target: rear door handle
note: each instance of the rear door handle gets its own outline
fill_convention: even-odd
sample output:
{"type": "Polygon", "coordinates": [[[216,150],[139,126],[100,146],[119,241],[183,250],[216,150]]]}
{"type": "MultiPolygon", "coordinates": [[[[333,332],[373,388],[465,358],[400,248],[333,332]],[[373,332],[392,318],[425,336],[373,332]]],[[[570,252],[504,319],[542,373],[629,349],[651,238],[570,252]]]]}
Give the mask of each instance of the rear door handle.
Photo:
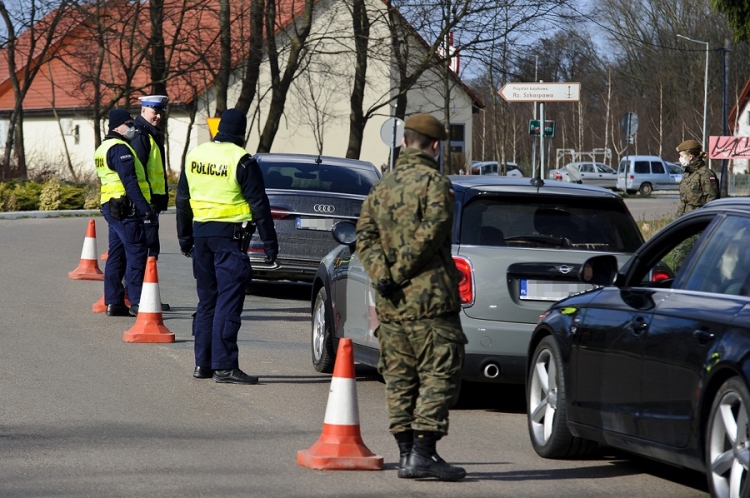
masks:
{"type": "Polygon", "coordinates": [[[705,344],[714,339],[716,335],[706,330],[699,329],[694,331],[693,334],[696,338],[700,344],[705,344]]]}

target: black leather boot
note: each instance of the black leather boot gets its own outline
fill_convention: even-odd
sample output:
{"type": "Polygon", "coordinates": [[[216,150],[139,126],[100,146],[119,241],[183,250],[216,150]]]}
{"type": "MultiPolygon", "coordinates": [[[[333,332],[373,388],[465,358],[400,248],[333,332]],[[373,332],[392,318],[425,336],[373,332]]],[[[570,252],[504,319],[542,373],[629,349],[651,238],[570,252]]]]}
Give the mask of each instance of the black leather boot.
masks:
{"type": "Polygon", "coordinates": [[[409,430],[393,434],[397,442],[400,456],[398,470],[398,478],[408,478],[412,477],[408,473],[404,471],[408,458],[412,450],[413,444],[413,430],[409,430]]]}
{"type": "Polygon", "coordinates": [[[433,477],[443,481],[454,481],[462,479],[466,476],[466,472],[463,468],[451,465],[444,461],[436,452],[436,442],[441,436],[439,433],[414,430],[414,439],[412,451],[403,469],[404,477],[413,478],[422,478],[433,477]]]}

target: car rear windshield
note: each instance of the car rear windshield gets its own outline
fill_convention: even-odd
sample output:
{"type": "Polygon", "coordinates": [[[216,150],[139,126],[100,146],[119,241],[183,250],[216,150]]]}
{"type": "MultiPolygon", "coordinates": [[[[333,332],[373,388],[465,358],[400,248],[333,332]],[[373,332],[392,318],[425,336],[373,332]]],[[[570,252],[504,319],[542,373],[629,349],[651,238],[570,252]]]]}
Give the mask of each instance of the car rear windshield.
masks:
{"type": "Polygon", "coordinates": [[[365,168],[348,168],[341,166],[331,166],[323,163],[319,164],[267,162],[259,162],[263,174],[266,188],[292,190],[367,195],[374,183],[378,181],[379,177],[375,169],[369,170],[365,168]]]}
{"type": "Polygon", "coordinates": [[[633,252],[643,243],[642,238],[630,214],[622,203],[607,199],[523,196],[477,196],[463,207],[461,218],[460,243],[470,245],[500,246],[534,248],[574,249],[607,252],[633,252]]]}

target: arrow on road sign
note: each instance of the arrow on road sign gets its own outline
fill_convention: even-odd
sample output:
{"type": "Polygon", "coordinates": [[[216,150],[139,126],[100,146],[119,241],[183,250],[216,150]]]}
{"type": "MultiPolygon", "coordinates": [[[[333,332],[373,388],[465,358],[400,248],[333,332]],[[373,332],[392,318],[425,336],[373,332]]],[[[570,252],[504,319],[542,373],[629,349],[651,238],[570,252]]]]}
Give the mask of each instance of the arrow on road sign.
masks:
{"type": "Polygon", "coordinates": [[[576,102],[580,100],[580,83],[560,82],[556,83],[507,83],[498,92],[501,97],[509,102],[576,102]]]}

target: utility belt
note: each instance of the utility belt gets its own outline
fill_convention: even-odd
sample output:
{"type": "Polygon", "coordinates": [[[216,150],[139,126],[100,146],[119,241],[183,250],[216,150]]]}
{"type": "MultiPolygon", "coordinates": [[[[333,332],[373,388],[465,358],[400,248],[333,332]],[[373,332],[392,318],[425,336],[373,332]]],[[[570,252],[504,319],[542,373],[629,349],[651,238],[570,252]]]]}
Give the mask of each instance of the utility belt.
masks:
{"type": "Polygon", "coordinates": [[[255,233],[256,227],[255,223],[244,221],[246,222],[239,223],[235,225],[232,239],[237,241],[240,249],[243,253],[247,253],[253,233],[255,233]]]}
{"type": "Polygon", "coordinates": [[[118,198],[112,198],[108,201],[110,213],[110,216],[114,219],[119,221],[136,216],[135,206],[130,198],[126,196],[122,196],[118,198]]]}

